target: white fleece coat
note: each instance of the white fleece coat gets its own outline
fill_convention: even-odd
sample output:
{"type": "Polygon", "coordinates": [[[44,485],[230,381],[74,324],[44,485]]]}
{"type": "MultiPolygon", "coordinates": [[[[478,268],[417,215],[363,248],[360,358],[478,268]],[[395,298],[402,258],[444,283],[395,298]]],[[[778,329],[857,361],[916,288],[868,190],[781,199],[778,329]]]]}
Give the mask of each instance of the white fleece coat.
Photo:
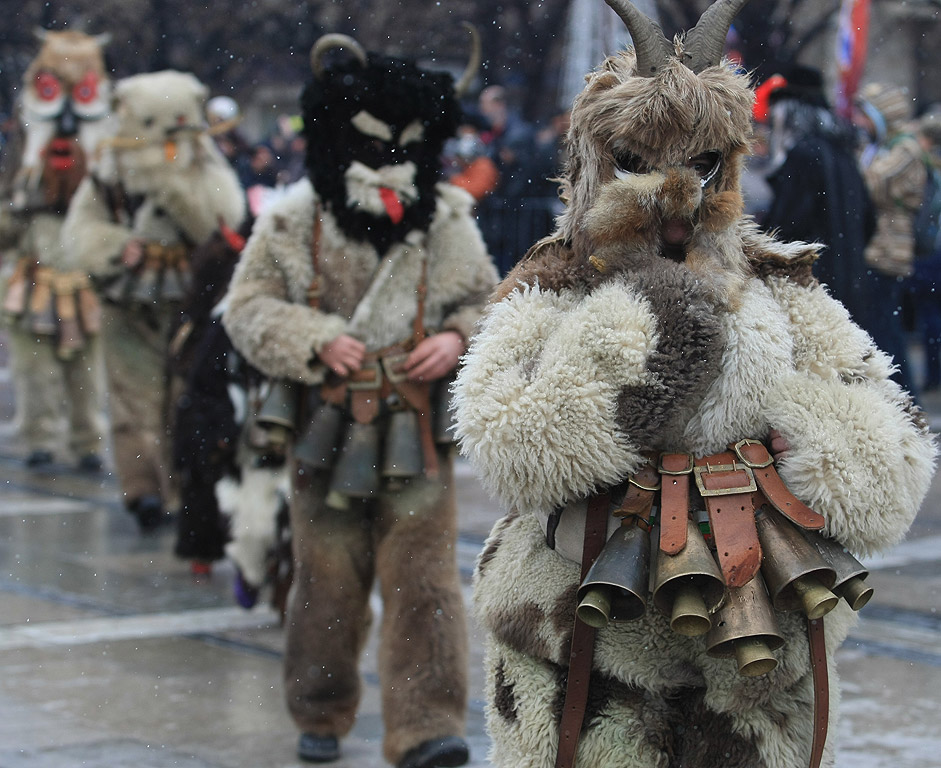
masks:
{"type": "MultiPolygon", "coordinates": [[[[476,609],[488,631],[489,721],[497,766],[553,766],[559,709],[576,602],[586,500],[595,490],[624,480],[644,462],[640,451],[653,449],[707,455],[745,437],[764,439],[776,427],[792,447],[777,469],[791,491],[826,518],[826,531],[856,553],[868,555],[894,545],[903,537],[930,485],[936,446],[906,393],[890,380],[891,363],[820,284],[786,278],[787,264],[801,250],[778,244],[744,223],[737,237],[775,256],[782,266],[779,274],[749,277],[735,309],[704,299],[699,282],[682,282],[684,268],[666,263],[642,280],[628,271],[589,287],[576,282],[559,290],[523,283],[490,308],[455,384],[456,429],[463,452],[509,514],[496,525],[479,562],[475,591],[476,609]],[[703,369],[715,372],[697,393],[678,398],[671,387],[703,369]],[[565,505],[554,551],[545,544],[545,519],[559,505],[565,505]],[[691,329],[710,326],[719,330],[702,343],[691,329]]],[[[729,748],[701,758],[696,767],[793,768],[806,764],[811,734],[812,695],[804,620],[796,614],[777,614],[786,642],[774,672],[760,678],[740,678],[732,661],[707,657],[703,639],[679,636],[651,603],[642,620],[608,625],[597,633],[592,684],[598,698],[590,702],[577,765],[634,768],[668,765],[669,742],[679,732],[669,713],[685,706],[693,726],[725,737],[729,748]]],[[[843,603],[825,619],[831,662],[831,709],[835,714],[839,692],[831,655],[853,624],[853,613],[843,603]]],[[[826,760],[832,760],[833,724],[826,760]]]]}
{"type": "Polygon", "coordinates": [[[322,347],[343,333],[359,338],[372,351],[410,339],[423,260],[427,259],[427,293],[424,318],[426,327],[433,331],[454,330],[469,340],[497,276],[471,213],[472,199],[463,191],[445,183],[437,185],[437,210],[427,232],[415,231],[381,257],[371,245],[347,240],[328,211],[321,212],[323,225],[318,263],[323,293],[319,310],[308,306],[307,289],[314,276],[311,254],[316,196],[309,180],[298,181],[286,196],[258,219],[230,284],[223,321],[234,344],[250,363],[269,376],[312,384],[322,381],[325,368],[315,357],[322,347]]]}

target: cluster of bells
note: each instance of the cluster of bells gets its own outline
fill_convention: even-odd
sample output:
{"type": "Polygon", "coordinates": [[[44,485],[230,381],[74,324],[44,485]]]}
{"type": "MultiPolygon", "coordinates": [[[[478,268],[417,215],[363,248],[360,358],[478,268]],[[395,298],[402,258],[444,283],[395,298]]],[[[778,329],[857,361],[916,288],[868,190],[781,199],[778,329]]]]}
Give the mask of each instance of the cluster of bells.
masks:
{"type": "MultiPolygon", "coordinates": [[[[265,430],[269,443],[286,448],[287,442],[293,442],[293,459],[315,470],[330,471],[331,479],[328,504],[343,507],[349,498],[371,498],[385,486],[424,474],[424,463],[418,413],[405,406],[394,393],[387,399],[385,412],[371,423],[360,423],[349,419],[344,410],[321,399],[315,388],[305,388],[280,381],[273,382],[257,413],[256,423],[265,430]],[[301,409],[311,414],[302,429],[297,429],[301,409]],[[303,409],[300,401],[303,397],[308,399],[303,409]]],[[[445,408],[435,408],[432,429],[435,443],[451,443],[451,413],[445,408]]]]}
{"type": "Polygon", "coordinates": [[[800,530],[772,508],[763,505],[756,513],[756,524],[763,555],[760,571],[742,587],[727,587],[715,559],[697,523],[688,519],[687,546],[675,556],[659,551],[659,528],[654,524],[649,532],[634,524],[621,525],[609,539],[578,589],[577,617],[591,627],[602,628],[610,621],[632,621],[644,615],[650,595],[656,608],[669,617],[671,629],[682,636],[704,636],[709,656],[736,659],[740,675],[757,676],[771,672],[778,664],[773,652],[784,644],[774,611],[800,611],[813,621],[833,610],[842,597],[855,612],[868,602],[874,591],[863,581],[869,574],[862,564],[840,544],[813,531],[800,530]],[[651,569],[652,549],[655,561],[651,569]]]}

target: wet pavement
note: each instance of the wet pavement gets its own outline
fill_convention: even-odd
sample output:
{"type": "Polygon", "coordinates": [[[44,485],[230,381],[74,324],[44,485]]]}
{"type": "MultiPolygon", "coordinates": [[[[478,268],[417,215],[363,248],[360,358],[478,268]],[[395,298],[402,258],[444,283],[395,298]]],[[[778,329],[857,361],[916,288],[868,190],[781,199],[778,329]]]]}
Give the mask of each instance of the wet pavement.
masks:
{"type": "MultiPolygon", "coordinates": [[[[294,753],[297,735],[282,700],[280,674],[283,639],[275,614],[263,604],[248,612],[234,605],[231,588],[233,567],[218,563],[209,577],[193,578],[186,563],[173,558],[171,530],[143,536],[122,508],[109,463],[99,475],[80,474],[64,461],[41,471],[27,470],[12,427],[12,395],[0,337],[0,706],[0,768],[164,768],[286,768],[300,765],[294,753]]],[[[889,555],[869,563],[876,594],[837,657],[843,684],[842,720],[836,730],[839,768],[941,768],[941,736],[937,728],[941,686],[941,482],[938,478],[907,540],[889,555]]],[[[366,695],[352,736],[344,742],[339,768],[382,767],[379,696],[374,639],[362,660],[366,695]]],[[[458,463],[458,488],[462,519],[458,553],[468,600],[473,561],[498,513],[463,462],[458,463]]],[[[483,713],[483,681],[479,632],[471,621],[471,695],[467,725],[473,766],[487,766],[483,713]]],[[[941,395],[931,395],[923,403],[941,427],[941,395]]]]}

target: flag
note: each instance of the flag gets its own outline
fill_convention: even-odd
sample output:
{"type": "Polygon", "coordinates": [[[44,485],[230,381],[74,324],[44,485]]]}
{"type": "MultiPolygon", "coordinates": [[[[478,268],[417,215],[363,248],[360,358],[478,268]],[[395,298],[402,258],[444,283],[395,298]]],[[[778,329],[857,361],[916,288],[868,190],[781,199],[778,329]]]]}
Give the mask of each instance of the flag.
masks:
{"type": "Polygon", "coordinates": [[[859,85],[865,65],[867,51],[870,9],[870,0],[842,0],[839,16],[837,36],[837,57],[838,72],[835,103],[837,112],[844,117],[851,118],[853,101],[859,85]]]}

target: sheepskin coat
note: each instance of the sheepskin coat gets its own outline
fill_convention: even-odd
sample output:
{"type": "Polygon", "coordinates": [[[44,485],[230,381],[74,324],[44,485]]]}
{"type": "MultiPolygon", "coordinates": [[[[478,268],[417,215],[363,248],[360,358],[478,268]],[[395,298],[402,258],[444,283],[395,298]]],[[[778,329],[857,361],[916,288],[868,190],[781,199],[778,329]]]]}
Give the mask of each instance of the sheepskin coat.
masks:
{"type": "Polygon", "coordinates": [[[462,190],[447,184],[436,185],[437,209],[428,231],[415,230],[381,255],[369,244],[350,240],[340,231],[332,214],[320,205],[322,228],[318,266],[323,292],[318,310],[308,306],[307,290],[314,276],[311,252],[315,213],[320,201],[308,179],[297,182],[282,201],[258,218],[235,273],[227,299],[224,324],[235,345],[250,363],[269,376],[312,384],[321,383],[326,368],[315,359],[322,347],[344,333],[360,339],[371,352],[411,338],[423,261],[427,260],[427,294],[424,311],[425,326],[432,331],[454,330],[469,340],[497,277],[471,213],[473,199],[462,190]]]}
{"type": "MultiPolygon", "coordinates": [[[[586,501],[596,490],[621,482],[644,463],[643,450],[712,454],[745,437],[763,439],[776,428],[792,446],[777,468],[790,490],[826,518],[826,532],[860,556],[892,547],[904,535],[929,487],[937,449],[910,397],[890,380],[891,362],[810,274],[812,246],[779,243],[743,219],[724,234],[726,250],[736,246],[749,262],[741,289],[731,303],[683,264],[654,256],[642,266],[604,271],[576,260],[562,237],[543,244],[504,284],[487,313],[455,385],[455,405],[461,449],[508,513],[494,528],[477,565],[475,607],[488,633],[488,717],[495,765],[534,768],[554,765],[569,649],[574,621],[586,501]],[[554,551],[546,544],[546,518],[564,505],[554,551]]],[[[591,691],[576,765],[632,768],[687,765],[702,768],[794,768],[808,763],[813,697],[804,618],[797,613],[777,614],[785,643],[774,671],[757,679],[739,676],[732,661],[707,657],[703,640],[672,633],[668,619],[650,605],[641,620],[611,624],[597,633],[591,691]]],[[[853,613],[842,603],[824,622],[830,658],[831,713],[835,715],[839,694],[832,654],[854,623],[853,613]]],[[[832,764],[834,724],[824,763],[832,764]]]]}

